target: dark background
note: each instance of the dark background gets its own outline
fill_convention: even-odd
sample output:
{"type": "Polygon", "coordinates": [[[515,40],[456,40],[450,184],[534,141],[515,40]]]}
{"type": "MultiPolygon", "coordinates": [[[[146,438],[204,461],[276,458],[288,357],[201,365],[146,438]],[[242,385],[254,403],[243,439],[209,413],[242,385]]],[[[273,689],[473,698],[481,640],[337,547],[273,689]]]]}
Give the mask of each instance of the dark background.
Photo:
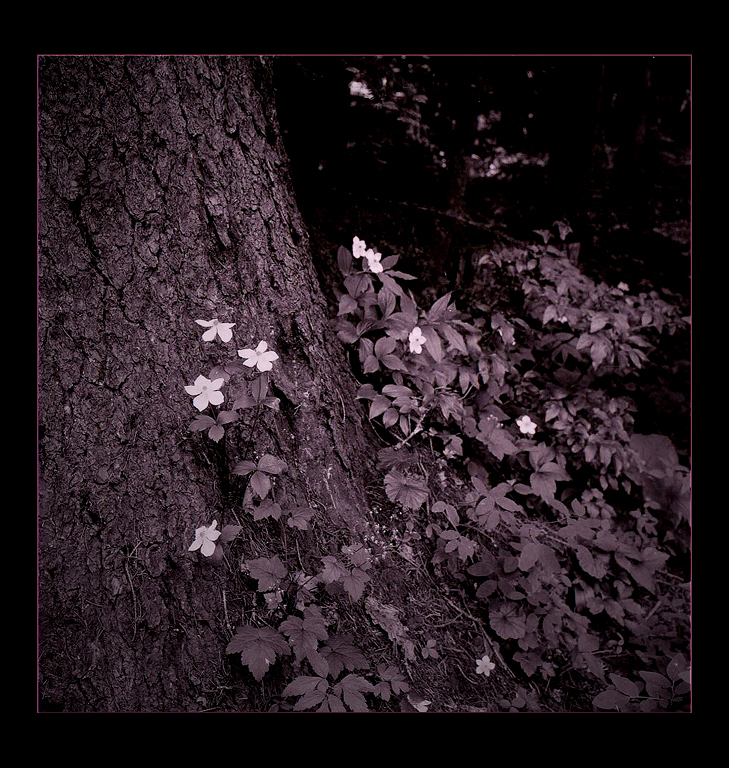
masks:
{"type": "MultiPolygon", "coordinates": [[[[654,291],[690,315],[691,57],[685,56],[367,56],[294,56],[275,59],[277,110],[292,170],[297,202],[311,235],[315,265],[331,299],[339,283],[334,254],[356,234],[386,255],[395,252],[402,256],[398,268],[415,275],[426,302],[450,289],[466,308],[484,289],[475,266],[479,254],[501,242],[544,242],[533,230],[553,229],[555,220],[567,222],[572,230],[566,241],[579,245],[579,267],[593,279],[614,285],[623,280],[634,293],[654,291]],[[349,93],[352,80],[365,84],[372,98],[349,93]],[[496,173],[487,173],[495,158],[515,160],[499,164],[496,173]]],[[[690,333],[664,338],[643,375],[643,391],[635,393],[638,406],[636,429],[669,435],[685,457],[689,453],[690,333]]]]}

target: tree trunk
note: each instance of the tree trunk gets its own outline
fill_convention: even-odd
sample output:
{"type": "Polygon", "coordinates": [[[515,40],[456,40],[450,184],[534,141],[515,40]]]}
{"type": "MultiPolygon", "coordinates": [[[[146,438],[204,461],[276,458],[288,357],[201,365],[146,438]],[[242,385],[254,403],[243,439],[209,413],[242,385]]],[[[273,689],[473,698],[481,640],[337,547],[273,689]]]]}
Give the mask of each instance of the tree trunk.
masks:
{"type": "Polygon", "coordinates": [[[226,573],[188,550],[197,526],[248,521],[229,469],[243,457],[247,434],[229,431],[219,445],[188,428],[196,412],[184,388],[216,363],[235,359],[235,350],[265,342],[280,355],[271,379],[281,409],[254,431],[253,454],[273,453],[291,467],[283,492],[294,502],[317,510],[329,526],[361,532],[367,505],[364,457],[373,452],[354,400],[355,386],[338,343],[329,330],[327,312],[310,259],[307,236],[295,204],[275,114],[269,62],[258,58],[143,57],[42,57],[39,62],[38,216],[39,708],[43,711],[198,711],[214,698],[219,708],[239,709],[246,691],[227,691],[226,643],[240,619],[226,598],[226,573]],[[236,323],[232,343],[203,343],[196,318],[236,323]]]}

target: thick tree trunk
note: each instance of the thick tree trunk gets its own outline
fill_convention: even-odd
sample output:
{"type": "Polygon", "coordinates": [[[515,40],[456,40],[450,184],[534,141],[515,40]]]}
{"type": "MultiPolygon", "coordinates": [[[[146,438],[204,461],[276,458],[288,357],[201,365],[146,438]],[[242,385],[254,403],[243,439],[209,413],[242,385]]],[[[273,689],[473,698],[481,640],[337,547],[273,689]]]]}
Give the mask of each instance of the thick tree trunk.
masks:
{"type": "MultiPolygon", "coordinates": [[[[338,344],[327,328],[327,311],[309,258],[307,237],[294,201],[274,111],[269,63],[257,58],[157,57],[46,57],[39,61],[39,239],[38,298],[39,554],[39,660],[40,710],[89,711],[197,711],[225,686],[228,627],[241,621],[225,602],[225,575],[188,551],[196,527],[218,519],[220,526],[244,516],[226,480],[246,441],[226,437],[219,445],[187,429],[195,414],[184,388],[214,363],[235,359],[235,349],[266,341],[281,357],[271,379],[282,408],[254,434],[254,451],[275,453],[292,467],[286,491],[292,499],[327,514],[328,524],[352,531],[363,526],[367,478],[357,457],[372,454],[354,402],[354,387],[338,344]],[[205,344],[196,318],[236,322],[234,342],[205,344]]],[[[231,691],[217,697],[221,709],[242,707],[231,691]]]]}

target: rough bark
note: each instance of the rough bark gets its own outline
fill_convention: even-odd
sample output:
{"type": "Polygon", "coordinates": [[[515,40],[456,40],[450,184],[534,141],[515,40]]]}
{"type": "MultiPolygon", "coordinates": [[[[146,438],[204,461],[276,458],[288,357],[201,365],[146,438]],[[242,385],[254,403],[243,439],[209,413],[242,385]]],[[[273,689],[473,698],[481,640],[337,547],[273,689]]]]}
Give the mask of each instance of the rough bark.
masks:
{"type": "Polygon", "coordinates": [[[187,550],[197,525],[234,522],[236,496],[226,493],[225,479],[242,446],[234,441],[213,449],[187,428],[195,413],[183,387],[210,370],[210,345],[203,344],[197,318],[235,322],[235,343],[214,347],[221,361],[235,357],[235,349],[266,340],[282,358],[273,378],[282,408],[256,437],[255,449],[280,455],[292,468],[287,491],[295,500],[326,512],[330,525],[352,530],[362,526],[367,504],[362,456],[372,452],[354,402],[354,386],[339,347],[327,325],[327,310],[312,268],[306,233],[295,205],[273,106],[269,63],[256,57],[43,57],[39,62],[38,342],[39,514],[39,706],[43,711],[199,711],[201,699],[225,677],[224,577],[187,550]]]}

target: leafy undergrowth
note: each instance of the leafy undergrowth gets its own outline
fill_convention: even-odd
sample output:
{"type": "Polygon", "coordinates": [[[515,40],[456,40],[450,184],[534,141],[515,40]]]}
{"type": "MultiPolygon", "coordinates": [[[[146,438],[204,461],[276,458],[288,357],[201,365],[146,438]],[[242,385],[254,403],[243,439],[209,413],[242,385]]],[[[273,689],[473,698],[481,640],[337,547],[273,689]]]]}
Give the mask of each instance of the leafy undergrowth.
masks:
{"type": "MultiPolygon", "coordinates": [[[[384,257],[355,237],[352,250],[341,246],[336,257],[343,280],[336,323],[339,340],[350,348],[361,401],[384,444],[376,459],[382,483],[370,489],[371,524],[355,540],[349,531],[333,530],[324,510],[285,502],[286,464],[270,454],[240,460],[233,470],[245,484],[246,525],[224,527],[210,562],[226,563],[238,577],[225,614],[231,635],[226,651],[239,676],[239,695],[253,711],[406,711],[410,712],[581,711],[657,712],[690,710],[690,473],[666,435],[634,431],[635,393],[660,374],[652,361],[664,340],[689,332],[677,297],[598,283],[582,274],[570,256],[569,228],[557,221],[554,233],[539,231],[542,242],[494,249],[481,258],[481,291],[468,308],[458,309],[448,293],[425,310],[419,306],[412,275],[396,270],[397,256],[384,257]],[[234,629],[227,616],[243,617],[234,629]]],[[[220,440],[225,427],[253,408],[252,431],[264,406],[276,411],[266,372],[237,397],[228,417],[190,426],[220,440]]]]}

